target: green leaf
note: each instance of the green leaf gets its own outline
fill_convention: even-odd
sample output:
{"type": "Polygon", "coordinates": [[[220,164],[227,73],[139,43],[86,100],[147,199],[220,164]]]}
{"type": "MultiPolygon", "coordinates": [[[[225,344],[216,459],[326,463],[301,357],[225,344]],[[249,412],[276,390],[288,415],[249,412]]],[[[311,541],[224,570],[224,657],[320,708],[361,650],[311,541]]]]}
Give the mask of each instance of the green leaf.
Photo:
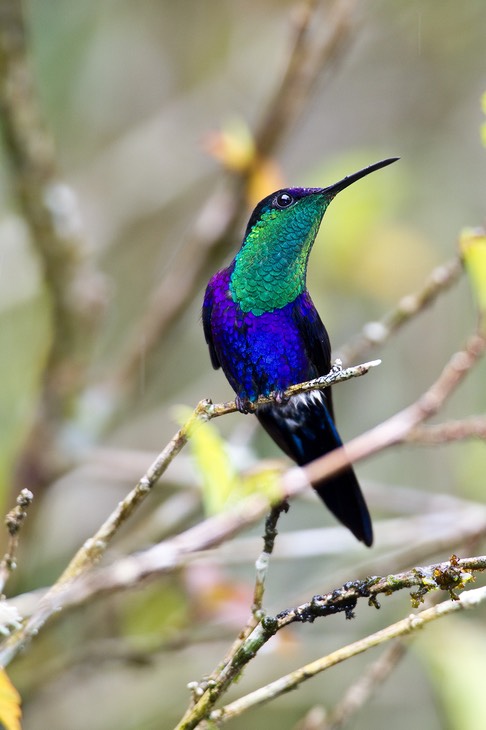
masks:
{"type": "Polygon", "coordinates": [[[481,229],[474,229],[468,228],[461,231],[459,243],[460,249],[476,300],[481,318],[486,320],[486,233],[481,229]]]}
{"type": "Polygon", "coordinates": [[[21,730],[21,723],[20,725],[21,714],[20,703],[21,699],[18,692],[11,682],[8,676],[4,670],[0,667],[0,721],[6,730],[21,730]]]}

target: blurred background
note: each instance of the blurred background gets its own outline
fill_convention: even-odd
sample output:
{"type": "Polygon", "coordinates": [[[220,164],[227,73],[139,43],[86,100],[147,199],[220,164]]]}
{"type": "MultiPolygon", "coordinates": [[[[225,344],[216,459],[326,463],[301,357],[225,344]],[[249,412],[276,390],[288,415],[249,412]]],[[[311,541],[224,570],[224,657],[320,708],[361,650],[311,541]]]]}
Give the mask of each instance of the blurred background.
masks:
{"type": "MultiPolygon", "coordinates": [[[[36,501],[22,533],[18,569],[8,585],[8,595],[27,594],[18,604],[21,612],[32,605],[31,591],[52,584],[74,553],[140,477],[177,428],[181,405],[192,407],[205,396],[219,402],[233,397],[223,375],[212,370],[199,319],[208,275],[232,260],[251,208],[264,195],[284,185],[326,185],[380,158],[400,155],[401,161],[345,191],[330,207],[310,260],[308,286],[337,351],[368,322],[381,318],[405,294],[421,289],[433,268],[455,256],[460,228],[484,224],[486,160],[481,138],[486,6],[482,0],[437,3],[432,0],[300,3],[295,0],[108,1],[45,1],[25,4],[29,54],[46,127],[52,135],[59,174],[50,170],[49,146],[36,151],[45,162],[47,202],[60,240],[67,242],[68,255],[56,270],[55,255],[40,244],[25,203],[37,194],[21,185],[24,174],[5,125],[0,152],[0,485],[3,511],[12,505],[20,487],[33,489],[36,501]],[[253,146],[281,83],[304,8],[314,13],[308,31],[311,48],[337,37],[303,100],[304,81],[287,96],[298,110],[280,110],[258,155],[253,146]]],[[[173,727],[188,703],[187,683],[210,673],[246,620],[251,600],[261,525],[176,573],[139,589],[102,599],[56,619],[8,669],[23,698],[25,730],[153,730],[173,727]]],[[[473,441],[437,447],[412,446],[388,452],[356,467],[377,526],[375,547],[368,552],[340,528],[310,494],[294,503],[280,522],[281,536],[269,574],[265,607],[271,615],[358,577],[397,570],[484,549],[471,526],[471,513],[484,525],[486,443],[473,441]]],[[[396,670],[349,726],[358,728],[416,727],[461,729],[483,727],[483,679],[486,672],[485,611],[441,622],[416,639],[396,670]]],[[[350,439],[417,399],[474,328],[476,315],[465,277],[383,346],[365,354],[384,359],[379,370],[335,388],[335,405],[342,438],[350,439]]],[[[232,698],[410,613],[409,597],[402,593],[384,600],[381,611],[359,605],[354,622],[338,616],[283,631],[246,672],[232,698]]],[[[197,463],[186,449],[110,549],[106,560],[143,548],[202,519],[197,463]]],[[[230,723],[231,728],[294,728],[314,705],[331,709],[379,652],[339,666],[271,704],[230,723]]],[[[282,457],[250,418],[236,414],[213,422],[234,471],[245,471],[261,459],[282,457]]],[[[482,363],[453,397],[439,420],[485,412],[485,367],[482,363]]]]}

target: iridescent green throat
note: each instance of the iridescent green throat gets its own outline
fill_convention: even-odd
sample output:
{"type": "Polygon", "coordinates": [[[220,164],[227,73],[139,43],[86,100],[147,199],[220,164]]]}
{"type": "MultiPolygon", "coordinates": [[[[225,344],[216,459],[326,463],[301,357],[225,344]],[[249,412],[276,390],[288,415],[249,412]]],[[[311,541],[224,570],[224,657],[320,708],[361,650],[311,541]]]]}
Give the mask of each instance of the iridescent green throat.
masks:
{"type": "Polygon", "coordinates": [[[230,290],[233,300],[238,303],[243,311],[252,313],[257,316],[283,307],[291,302],[305,290],[307,262],[323,216],[330,201],[323,196],[315,194],[300,198],[291,208],[281,210],[270,207],[264,212],[248,233],[239,252],[235,258],[235,265],[230,281],[230,290]]]}

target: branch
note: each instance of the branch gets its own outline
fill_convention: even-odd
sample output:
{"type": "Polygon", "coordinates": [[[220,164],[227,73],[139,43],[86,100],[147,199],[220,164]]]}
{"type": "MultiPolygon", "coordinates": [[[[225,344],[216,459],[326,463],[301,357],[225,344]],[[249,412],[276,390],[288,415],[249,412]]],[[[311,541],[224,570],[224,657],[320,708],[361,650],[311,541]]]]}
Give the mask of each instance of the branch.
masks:
{"type": "MultiPolygon", "coordinates": [[[[400,574],[346,583],[343,587],[322,596],[315,596],[311,601],[272,617],[265,617],[240,647],[231,660],[221,671],[202,687],[203,693],[195,705],[188,710],[175,730],[191,730],[206,718],[216,722],[236,716],[249,707],[262,703],[295,687],[309,677],[384,641],[402,635],[427,622],[422,617],[432,611],[440,612],[441,606],[423,612],[417,617],[407,619],[340,650],[268,685],[220,710],[212,711],[214,704],[262,647],[281,629],[294,622],[312,622],[317,618],[344,612],[347,618],[352,618],[358,599],[365,598],[378,609],[377,595],[383,594],[388,595],[404,588],[419,587],[412,597],[415,607],[430,590],[439,589],[448,591],[451,596],[450,606],[468,607],[477,604],[479,594],[483,601],[486,597],[486,587],[462,596],[462,603],[455,592],[473,579],[471,572],[486,570],[486,555],[460,560],[453,556],[450,561],[411,570],[400,574]],[[472,594],[476,597],[476,603],[467,597],[472,594]]],[[[447,612],[458,610],[450,607],[447,612]]]]}
{"type": "MultiPolygon", "coordinates": [[[[467,342],[465,348],[452,356],[435,382],[416,402],[367,432],[349,442],[346,446],[335,450],[309,464],[302,469],[311,484],[344,468],[351,462],[355,462],[368,457],[390,446],[406,442],[409,433],[419,425],[436,414],[484,354],[486,347],[486,335],[478,331],[467,342]]],[[[283,477],[284,489],[290,487],[293,478],[291,470],[283,477]]]]}
{"type": "MultiPolygon", "coordinates": [[[[406,652],[408,646],[402,641],[396,641],[384,651],[382,655],[366,669],[360,677],[346,692],[341,700],[319,726],[319,730],[337,730],[348,722],[350,718],[358,712],[371,697],[376,689],[384,683],[406,652]]],[[[301,726],[298,730],[312,730],[311,727],[301,726]]]]}
{"type": "MultiPolygon", "coordinates": [[[[25,643],[38,633],[48,619],[67,599],[70,584],[74,579],[85,573],[99,561],[118,530],[145,499],[174,458],[186,444],[193,429],[198,425],[216,417],[235,412],[237,408],[234,401],[217,405],[212,404],[210,400],[200,402],[190,417],[158,456],[137,484],[111,514],[95,534],[83,544],[60,577],[41,600],[37,609],[23,627],[9,638],[0,651],[0,666],[6,666],[25,643]]],[[[269,507],[269,497],[262,495],[248,500],[231,513],[217,516],[188,531],[172,542],[162,543],[162,561],[166,567],[173,566],[183,553],[215,545],[257,520],[269,507]]],[[[345,370],[334,368],[327,376],[302,384],[302,389],[326,388],[333,384],[366,374],[378,361],[374,361],[345,370]]],[[[131,557],[123,569],[122,565],[118,578],[127,579],[126,569],[132,572],[136,564],[143,572],[146,568],[131,557]]],[[[86,585],[73,589],[71,601],[85,600],[86,595],[86,585]]],[[[146,551],[148,565],[153,573],[152,561],[159,559],[158,553],[152,554],[146,551]]],[[[299,392],[299,386],[293,386],[283,393],[285,398],[299,392]]],[[[272,398],[262,397],[256,402],[260,404],[270,402],[272,398]]],[[[302,479],[298,491],[308,483],[302,479]]],[[[88,586],[88,592],[94,590],[88,586]]]]}
{"type": "MultiPolygon", "coordinates": [[[[303,682],[321,672],[326,670],[371,648],[382,644],[388,641],[414,633],[435,620],[459,611],[475,608],[486,600],[486,586],[463,593],[459,598],[448,600],[438,605],[410,616],[377,632],[346,646],[299,669],[235,701],[219,710],[214,710],[208,714],[209,719],[217,724],[237,716],[248,709],[260,705],[297,687],[303,682]]],[[[177,730],[188,730],[195,727],[199,721],[194,724],[191,719],[177,726],[177,730]]]]}
{"type": "Polygon", "coordinates": [[[281,514],[289,510],[289,505],[287,501],[283,501],[272,508],[265,522],[264,544],[264,548],[256,562],[256,576],[252,608],[252,617],[249,626],[252,630],[263,615],[262,611],[266,577],[270,558],[274,548],[276,538],[278,534],[277,529],[278,520],[281,514]]]}
{"type": "Polygon", "coordinates": [[[352,338],[350,342],[339,349],[337,355],[345,364],[362,358],[372,347],[383,344],[394,334],[414,317],[435,302],[438,297],[458,281],[463,272],[463,266],[461,257],[456,257],[436,267],[426,279],[422,288],[418,291],[404,296],[398,303],[395,308],[388,312],[381,320],[367,323],[359,334],[352,338]]]}
{"type": "MultiPolygon", "coordinates": [[[[119,561],[115,569],[102,569],[82,583],[69,587],[69,583],[92,567],[103,555],[109,543],[119,528],[145,498],[176,455],[187,442],[192,428],[204,421],[236,411],[235,401],[214,406],[210,401],[201,401],[186,424],[179,430],[137,485],[118,506],[94,536],[87,541],[74,557],[62,575],[41,601],[39,607],[22,629],[11,636],[0,652],[0,665],[5,666],[28,640],[37,633],[51,615],[63,605],[81,602],[91,595],[131,584],[150,575],[173,569],[184,554],[219,544],[262,516],[269,505],[269,498],[263,494],[249,498],[231,512],[217,515],[171,541],[158,545],[135,558],[130,556],[119,561]]],[[[468,342],[465,349],[452,356],[437,380],[418,401],[381,424],[351,441],[347,445],[331,452],[302,468],[294,467],[285,473],[273,496],[275,502],[297,495],[309,485],[346,467],[349,463],[363,459],[393,445],[405,442],[408,433],[418,425],[435,414],[483,354],[486,347],[486,337],[476,333],[468,342]]],[[[303,389],[322,387],[364,374],[369,368],[369,363],[351,369],[332,371],[325,377],[301,385],[303,389]]],[[[284,393],[284,397],[289,397],[299,391],[299,386],[293,386],[284,393]]],[[[273,400],[261,397],[254,406],[273,400]]]]}
{"type": "Polygon", "coordinates": [[[311,28],[313,21],[317,26],[319,5],[317,0],[305,0],[297,10],[294,17],[294,41],[281,82],[255,134],[257,151],[263,156],[270,156],[281,143],[284,137],[300,117],[317,83],[322,81],[323,72],[329,73],[332,67],[341,57],[351,38],[355,10],[357,5],[356,0],[338,0],[334,3],[324,26],[328,29],[326,34],[321,33],[314,42],[311,36],[311,28]]]}
{"type": "Polygon", "coordinates": [[[424,445],[444,443],[472,438],[486,439],[486,415],[482,415],[454,421],[449,421],[438,425],[424,426],[417,427],[411,431],[407,437],[407,442],[420,445],[424,445]]]}

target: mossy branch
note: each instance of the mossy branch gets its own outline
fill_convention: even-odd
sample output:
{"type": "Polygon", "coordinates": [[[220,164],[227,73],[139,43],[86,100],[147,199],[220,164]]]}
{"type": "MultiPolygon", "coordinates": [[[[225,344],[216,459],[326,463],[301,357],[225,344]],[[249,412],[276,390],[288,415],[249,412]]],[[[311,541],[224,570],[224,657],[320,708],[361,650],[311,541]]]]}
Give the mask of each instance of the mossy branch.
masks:
{"type": "MultiPolygon", "coordinates": [[[[218,726],[251,708],[265,703],[297,687],[310,678],[340,663],[366,651],[394,639],[410,636],[430,623],[453,613],[477,607],[486,601],[486,586],[465,592],[465,593],[401,620],[375,633],[341,648],[332,653],[306,665],[247,695],[227,705],[221,709],[207,713],[207,718],[218,726]]],[[[178,726],[176,730],[189,730],[199,725],[197,705],[178,726]]],[[[255,651],[256,642],[252,643],[250,653],[255,651]]],[[[212,689],[213,697],[216,693],[217,684],[212,689]]],[[[483,561],[486,568],[485,557],[477,560],[483,561]]]]}
{"type": "Polygon", "coordinates": [[[459,597],[457,593],[473,580],[473,573],[486,570],[486,555],[459,560],[455,555],[449,561],[413,569],[397,574],[350,582],[338,589],[323,595],[314,596],[311,600],[295,608],[286,610],[274,617],[266,616],[242,643],[227,663],[218,673],[202,683],[200,695],[194,707],[190,708],[175,730],[191,730],[197,727],[201,721],[207,719],[218,723],[235,716],[252,706],[260,704],[294,688],[310,677],[342,661],[391,639],[411,632],[442,615],[474,606],[486,599],[486,587],[471,591],[459,597]],[[439,589],[450,593],[450,601],[410,617],[295,671],[220,710],[212,710],[215,704],[245,667],[271,638],[283,628],[294,622],[312,622],[317,619],[343,612],[348,619],[353,617],[359,599],[366,599],[369,605],[379,608],[377,597],[382,594],[387,596],[406,588],[417,588],[411,595],[413,606],[417,607],[427,593],[439,589]]]}

